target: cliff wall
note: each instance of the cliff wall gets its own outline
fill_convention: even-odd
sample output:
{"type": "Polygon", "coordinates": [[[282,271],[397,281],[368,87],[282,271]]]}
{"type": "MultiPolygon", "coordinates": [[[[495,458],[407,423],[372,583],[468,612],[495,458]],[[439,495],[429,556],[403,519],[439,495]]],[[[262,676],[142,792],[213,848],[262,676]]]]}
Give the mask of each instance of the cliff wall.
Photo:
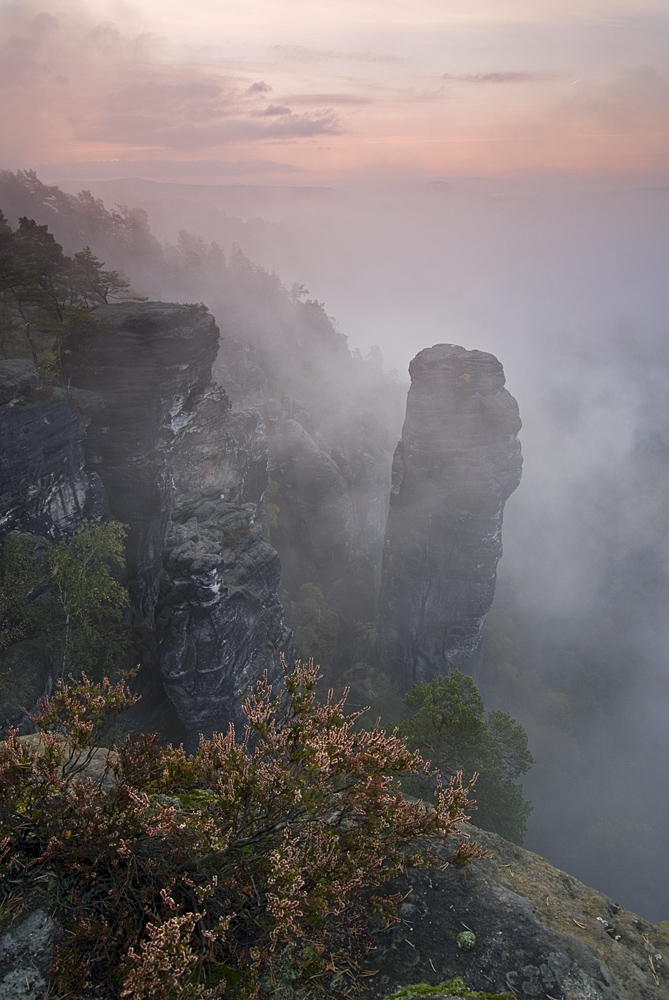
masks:
{"type": "MultiPolygon", "coordinates": [[[[267,482],[268,444],[262,419],[255,409],[233,412],[224,391],[211,380],[211,366],[218,349],[219,330],[205,307],[157,303],[123,303],[101,309],[69,338],[62,355],[69,389],[43,386],[32,364],[20,358],[0,363],[0,533],[17,530],[56,540],[76,534],[85,518],[112,517],[128,526],[127,562],[132,621],[155,630],[160,680],[193,744],[200,733],[224,727],[240,714],[239,695],[267,669],[271,678],[281,675],[280,653],[293,654],[277,593],[280,575],[279,557],[262,532],[263,497],[267,482]]],[[[22,703],[31,704],[47,683],[43,662],[35,672],[37,689],[22,703]]],[[[12,649],[11,662],[26,651],[12,649]]]]}
{"type": "Polygon", "coordinates": [[[384,547],[380,605],[382,667],[406,691],[416,683],[458,669],[475,676],[479,664],[482,629],[494,595],[496,567],[502,551],[501,532],[504,503],[520,482],[522,458],[517,435],[521,425],[516,402],[505,388],[502,365],[492,355],[442,343],[419,353],[410,364],[411,384],[402,436],[394,455],[390,504],[384,547]]]}
{"type": "Polygon", "coordinates": [[[57,539],[75,534],[82,519],[105,515],[107,508],[107,498],[99,477],[86,466],[83,443],[92,413],[100,401],[90,394],[76,390],[43,387],[33,363],[25,359],[18,358],[0,361],[0,536],[11,530],[28,532],[57,539]]]}

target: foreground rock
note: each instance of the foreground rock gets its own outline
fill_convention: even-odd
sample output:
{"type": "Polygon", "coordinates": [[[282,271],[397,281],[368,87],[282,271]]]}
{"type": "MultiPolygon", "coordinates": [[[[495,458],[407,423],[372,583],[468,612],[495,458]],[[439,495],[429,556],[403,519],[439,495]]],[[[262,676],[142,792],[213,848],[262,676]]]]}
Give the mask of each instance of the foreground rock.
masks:
{"type": "Polygon", "coordinates": [[[56,940],[56,929],[47,911],[41,908],[29,914],[25,919],[8,930],[0,938],[0,1000],[42,1000],[49,995],[47,980],[47,974],[52,962],[52,947],[56,940]]]}
{"type": "Polygon", "coordinates": [[[384,548],[380,605],[382,662],[384,669],[405,692],[418,682],[458,669],[475,676],[479,664],[483,624],[494,595],[496,568],[502,551],[501,534],[504,503],[520,482],[522,459],[517,435],[521,425],[516,402],[505,388],[503,368],[493,355],[442,343],[420,352],[410,364],[411,385],[402,437],[395,452],[389,513],[384,548]]]}
{"type": "Polygon", "coordinates": [[[418,982],[435,984],[460,975],[469,989],[495,993],[508,990],[520,1000],[663,1000],[669,996],[669,921],[654,926],[619,906],[608,897],[553,867],[544,859],[491,833],[472,829],[473,837],[488,851],[488,856],[471,864],[468,871],[452,865],[430,871],[415,869],[390,883],[390,888],[404,897],[398,911],[402,922],[376,936],[377,947],[368,961],[368,972],[378,972],[364,981],[371,986],[370,1000],[379,1000],[399,987],[418,982]],[[476,938],[470,951],[458,947],[457,939],[463,930],[470,930],[476,938]]]}

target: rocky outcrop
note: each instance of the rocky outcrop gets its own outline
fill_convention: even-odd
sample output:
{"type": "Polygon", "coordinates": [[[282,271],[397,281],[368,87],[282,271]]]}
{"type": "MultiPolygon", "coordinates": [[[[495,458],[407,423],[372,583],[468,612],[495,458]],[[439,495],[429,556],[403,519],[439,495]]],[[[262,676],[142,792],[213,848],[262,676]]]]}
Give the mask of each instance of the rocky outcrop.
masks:
{"type": "Polygon", "coordinates": [[[211,366],[218,347],[218,329],[205,307],[158,303],[112,305],[98,312],[99,323],[71,346],[70,376],[77,384],[94,389],[104,400],[104,410],[88,431],[87,451],[108,491],[112,516],[128,525],[128,571],[136,619],[155,626],[163,685],[191,736],[223,727],[239,712],[239,694],[267,668],[271,678],[280,675],[280,652],[292,652],[278,597],[279,559],[260,529],[263,494],[267,479],[267,443],[261,418],[254,409],[233,413],[224,391],[211,382],[211,366]]]}
{"type": "Polygon", "coordinates": [[[370,1000],[380,1000],[397,988],[414,983],[436,984],[460,976],[469,989],[494,993],[508,991],[519,1000],[662,1000],[669,995],[669,922],[652,925],[613,902],[610,898],[550,865],[548,861],[491,833],[470,828],[471,834],[489,853],[465,870],[452,864],[430,870],[412,869],[386,886],[403,897],[398,913],[401,920],[389,930],[375,934],[376,949],[368,958],[368,972],[377,974],[366,979],[370,1000]],[[468,941],[458,940],[464,929],[474,934],[468,941]]]}
{"type": "Polygon", "coordinates": [[[138,619],[152,623],[162,570],[163,541],[171,506],[171,456],[177,434],[189,419],[193,408],[210,384],[211,368],[218,346],[218,330],[212,317],[204,307],[153,302],[109,305],[96,313],[97,322],[66,344],[67,375],[74,385],[97,392],[105,404],[102,412],[89,429],[86,446],[89,465],[98,470],[107,490],[112,516],[128,526],[128,569],[134,608],[138,619]]]}
{"type": "MultiPolygon", "coordinates": [[[[447,862],[451,850],[432,845],[444,863],[432,869],[411,868],[384,886],[382,892],[400,894],[399,922],[374,933],[375,948],[369,953],[362,978],[368,1000],[382,1000],[399,989],[406,998],[417,995],[435,1000],[471,995],[464,991],[440,992],[439,985],[460,978],[467,990],[525,1000],[665,1000],[669,993],[669,920],[652,925],[604,895],[552,866],[548,861],[493,834],[469,826],[469,833],[488,851],[486,856],[472,863],[467,870],[447,862]],[[413,984],[424,984],[413,992],[413,984]]],[[[57,930],[46,910],[39,908],[15,923],[0,936],[0,1000],[43,1000],[57,930]]],[[[98,777],[97,764],[89,769],[98,777]]]]}
{"type": "Polygon", "coordinates": [[[211,734],[231,717],[242,724],[240,695],[267,669],[271,679],[281,675],[280,651],[292,658],[291,636],[283,624],[283,610],[279,601],[280,566],[278,554],[266,539],[261,526],[262,501],[267,479],[268,446],[261,417],[256,410],[231,412],[224,391],[213,387],[204,396],[176,437],[171,466],[173,482],[172,509],[165,536],[163,556],[164,572],[157,612],[156,627],[163,682],[184,723],[192,732],[211,734]]]}
{"type": "Polygon", "coordinates": [[[521,425],[515,400],[505,388],[502,365],[491,354],[443,344],[421,351],[410,364],[411,383],[403,433],[394,455],[390,504],[384,548],[380,605],[382,668],[406,691],[416,682],[458,669],[474,675],[479,664],[482,628],[494,594],[496,567],[502,551],[501,532],[504,503],[521,479],[521,453],[517,435],[521,425]]]}
{"type": "Polygon", "coordinates": [[[12,530],[32,533],[57,539],[75,534],[83,519],[103,516],[107,506],[106,495],[98,476],[86,467],[83,442],[96,400],[88,393],[60,388],[48,388],[42,385],[37,371],[31,362],[20,358],[0,361],[0,536],[12,530]]]}

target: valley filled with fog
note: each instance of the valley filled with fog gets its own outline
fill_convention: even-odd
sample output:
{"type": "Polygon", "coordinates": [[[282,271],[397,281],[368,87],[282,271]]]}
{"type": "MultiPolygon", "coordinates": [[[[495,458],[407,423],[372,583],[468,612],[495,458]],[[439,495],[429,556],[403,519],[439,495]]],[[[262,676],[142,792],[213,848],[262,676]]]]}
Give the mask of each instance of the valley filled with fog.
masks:
{"type": "MultiPolygon", "coordinates": [[[[504,366],[508,388],[520,405],[524,462],[522,483],[506,504],[496,596],[486,627],[480,686],[487,708],[508,710],[526,728],[536,763],[524,779],[525,794],[534,802],[524,845],[654,922],[669,917],[669,779],[667,770],[669,693],[669,396],[669,282],[669,188],[608,181],[501,181],[451,178],[418,184],[305,189],[165,184],[137,180],[82,181],[66,185],[73,194],[85,187],[106,203],[144,209],[151,233],[174,268],[156,267],[154,248],[93,247],[111,266],[123,268],[139,293],[169,301],[204,302],[217,318],[225,346],[226,324],[236,322],[213,264],[237,252],[268,271],[298,298],[311,298],[336,320],[335,328],[376,372],[382,363],[395,387],[367,403],[384,425],[390,448],[401,432],[408,363],[419,350],[441,342],[494,353],[504,366]]],[[[333,398],[348,391],[329,356],[322,360],[333,398]]],[[[9,188],[3,208],[12,225],[28,209],[9,188]]],[[[58,231],[58,211],[43,205],[43,217],[68,252],[66,227],[58,231]]],[[[243,322],[267,325],[269,313],[260,308],[243,322]]],[[[274,351],[281,354],[281,323],[276,324],[274,351]]],[[[317,405],[304,385],[307,406],[317,405]]]]}

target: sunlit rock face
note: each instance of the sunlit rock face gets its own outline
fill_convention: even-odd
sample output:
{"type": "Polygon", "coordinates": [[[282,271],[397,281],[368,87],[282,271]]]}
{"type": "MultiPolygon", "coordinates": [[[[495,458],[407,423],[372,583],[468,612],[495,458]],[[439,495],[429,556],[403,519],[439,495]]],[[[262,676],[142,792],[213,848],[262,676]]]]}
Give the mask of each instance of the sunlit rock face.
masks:
{"type": "Polygon", "coordinates": [[[76,534],[83,519],[104,515],[108,503],[98,475],[86,468],[82,443],[96,402],[87,392],[42,386],[37,370],[29,360],[19,358],[0,361],[0,534],[15,530],[58,539],[76,534]]]}
{"type": "Polygon", "coordinates": [[[81,342],[72,345],[72,380],[96,391],[104,400],[104,411],[90,426],[87,445],[89,457],[109,492],[111,515],[128,525],[128,570],[136,620],[155,625],[163,685],[186,729],[195,736],[224,726],[241,712],[239,695],[267,669],[271,680],[281,673],[280,652],[293,653],[277,594],[280,571],[278,555],[264,537],[259,523],[267,477],[267,441],[261,416],[254,410],[232,411],[225,392],[211,382],[211,367],[218,348],[218,329],[206,308],[154,302],[113,305],[99,311],[100,325],[81,342]]]}
{"type": "Polygon", "coordinates": [[[522,459],[517,435],[521,426],[516,400],[506,391],[502,366],[493,355],[442,343],[419,353],[410,364],[411,383],[402,437],[395,451],[389,512],[384,548],[380,605],[382,662],[384,670],[406,691],[417,682],[459,669],[474,676],[479,665],[482,629],[494,595],[496,569],[502,550],[501,532],[504,503],[520,482],[522,459]]]}

